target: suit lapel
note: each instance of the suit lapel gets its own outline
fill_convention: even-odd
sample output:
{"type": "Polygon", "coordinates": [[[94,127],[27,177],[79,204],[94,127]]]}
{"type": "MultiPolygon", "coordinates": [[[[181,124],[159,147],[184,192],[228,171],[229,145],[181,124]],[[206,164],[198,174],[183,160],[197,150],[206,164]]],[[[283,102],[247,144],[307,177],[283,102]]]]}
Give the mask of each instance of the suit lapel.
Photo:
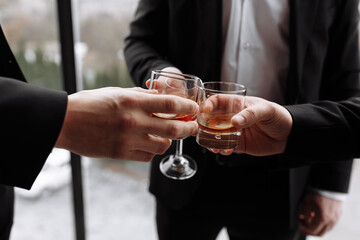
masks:
{"type": "Polygon", "coordinates": [[[3,77],[13,78],[18,80],[25,81],[26,81],[24,76],[8,44],[5,36],[2,29],[1,24],[0,26],[0,76],[3,77]]]}
{"type": "Polygon", "coordinates": [[[311,36],[311,32],[314,22],[318,6],[318,0],[289,0],[290,12],[290,61],[289,76],[287,84],[287,104],[293,104],[299,102],[300,92],[300,87],[302,79],[302,75],[307,46],[311,36]]]}

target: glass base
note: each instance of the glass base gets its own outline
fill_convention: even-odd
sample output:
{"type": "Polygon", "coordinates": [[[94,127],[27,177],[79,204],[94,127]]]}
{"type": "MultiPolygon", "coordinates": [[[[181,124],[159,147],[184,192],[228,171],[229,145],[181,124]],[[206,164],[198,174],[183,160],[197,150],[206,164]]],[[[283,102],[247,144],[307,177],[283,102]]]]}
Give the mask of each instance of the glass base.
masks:
{"type": "Polygon", "coordinates": [[[195,174],[197,169],[197,165],[195,161],[191,158],[190,157],[185,155],[179,156],[173,155],[169,155],[162,159],[160,163],[160,171],[167,177],[178,180],[184,180],[190,178],[195,174]]]}
{"type": "Polygon", "coordinates": [[[200,129],[199,128],[196,138],[196,142],[200,145],[207,148],[218,149],[226,149],[224,150],[231,149],[235,149],[239,144],[241,133],[241,131],[225,134],[219,134],[209,133],[200,129]]]}

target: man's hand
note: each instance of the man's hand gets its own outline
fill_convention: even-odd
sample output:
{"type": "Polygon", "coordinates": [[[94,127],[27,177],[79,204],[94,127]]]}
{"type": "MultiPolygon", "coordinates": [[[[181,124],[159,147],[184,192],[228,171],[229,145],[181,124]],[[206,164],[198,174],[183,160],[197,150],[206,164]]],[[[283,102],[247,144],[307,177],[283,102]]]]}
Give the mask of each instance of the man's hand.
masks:
{"type": "Polygon", "coordinates": [[[220,153],[224,155],[230,155],[233,151],[241,153],[244,153],[256,156],[263,156],[282,153],[286,147],[287,139],[290,133],[292,126],[292,118],[289,112],[283,107],[275,103],[267,101],[261,98],[247,96],[245,100],[245,108],[239,113],[232,118],[232,125],[238,128],[242,128],[242,134],[241,134],[239,147],[233,150],[222,150],[210,149],[215,153],[220,153]]]}
{"type": "Polygon", "coordinates": [[[310,191],[306,195],[303,201],[301,213],[299,217],[301,224],[301,231],[307,235],[322,236],[333,228],[339,219],[342,213],[342,202],[337,200],[331,199],[310,191]]]}
{"type": "Polygon", "coordinates": [[[91,157],[103,157],[115,159],[145,161],[149,161],[153,158],[155,154],[162,154],[167,150],[171,143],[171,139],[181,139],[194,134],[197,130],[198,125],[195,121],[188,122],[160,119],[151,115],[155,112],[170,113],[195,114],[198,110],[196,102],[179,97],[153,94],[151,91],[138,88],[125,89],[121,88],[102,88],[102,89],[83,91],[70,95],[68,105],[67,111],[61,132],[57,141],[56,147],[64,148],[79,154],[91,157]]]}

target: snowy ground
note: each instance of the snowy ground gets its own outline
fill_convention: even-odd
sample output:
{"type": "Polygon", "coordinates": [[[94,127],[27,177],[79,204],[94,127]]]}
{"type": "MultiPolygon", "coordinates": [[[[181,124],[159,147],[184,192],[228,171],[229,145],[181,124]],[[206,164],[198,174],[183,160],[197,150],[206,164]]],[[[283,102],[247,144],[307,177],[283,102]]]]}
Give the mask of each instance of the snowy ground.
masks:
{"type": "MultiPolygon", "coordinates": [[[[87,230],[86,231],[87,239],[94,240],[130,239],[135,240],[157,240],[154,218],[154,198],[147,192],[148,182],[148,163],[138,163],[91,160],[84,159],[84,192],[87,230]]],[[[67,165],[61,160],[49,167],[40,177],[32,192],[17,191],[15,219],[11,240],[62,240],[75,239],[74,232],[72,210],[72,200],[71,189],[68,183],[70,173],[67,165]],[[49,184],[42,184],[45,180],[49,184]]],[[[356,240],[360,239],[360,163],[358,159],[354,166],[353,176],[350,195],[345,205],[344,214],[335,229],[322,238],[308,238],[308,240],[356,240]]],[[[217,240],[228,240],[223,230],[217,240]]],[[[57,154],[65,154],[61,152],[57,154]]]]}

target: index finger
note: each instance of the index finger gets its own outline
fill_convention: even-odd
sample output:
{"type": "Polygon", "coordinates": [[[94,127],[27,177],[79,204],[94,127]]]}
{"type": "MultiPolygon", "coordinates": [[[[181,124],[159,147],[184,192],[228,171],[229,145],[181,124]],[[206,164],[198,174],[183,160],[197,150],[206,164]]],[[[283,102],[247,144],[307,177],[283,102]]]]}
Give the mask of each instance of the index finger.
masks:
{"type": "Polygon", "coordinates": [[[215,111],[225,111],[231,113],[238,112],[242,110],[244,106],[243,107],[243,102],[242,100],[243,96],[228,94],[215,94],[217,95],[213,95],[206,99],[201,111],[205,113],[211,113],[215,111]]]}
{"type": "Polygon", "coordinates": [[[198,106],[194,101],[180,97],[172,95],[164,95],[152,94],[148,94],[148,97],[144,98],[143,97],[144,102],[142,105],[143,110],[149,113],[173,113],[195,115],[198,111],[198,106]]]}

